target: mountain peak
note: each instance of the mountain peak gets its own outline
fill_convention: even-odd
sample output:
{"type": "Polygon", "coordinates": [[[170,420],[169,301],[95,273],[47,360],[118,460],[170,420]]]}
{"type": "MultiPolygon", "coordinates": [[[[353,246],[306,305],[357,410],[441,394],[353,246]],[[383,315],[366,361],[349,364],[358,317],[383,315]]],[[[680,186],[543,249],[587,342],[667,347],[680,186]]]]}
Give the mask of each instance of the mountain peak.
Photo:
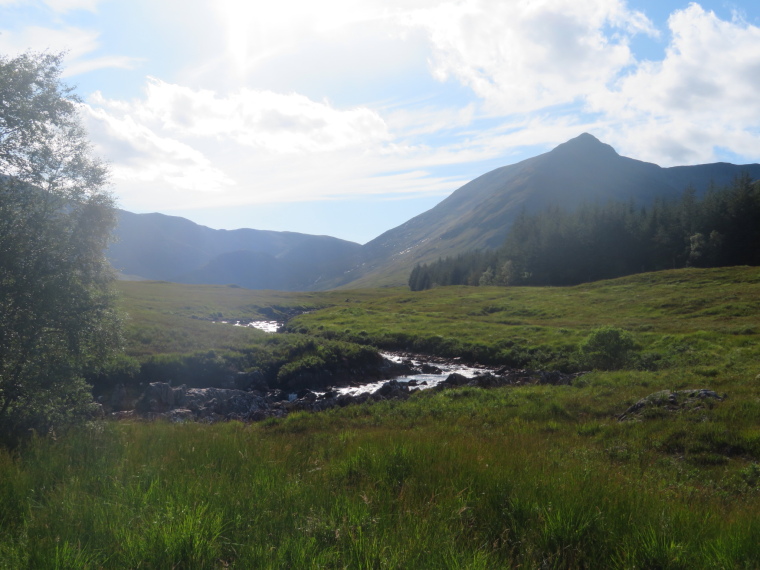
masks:
{"type": "Polygon", "coordinates": [[[589,133],[582,133],[582,134],[559,145],[551,151],[551,154],[591,155],[606,156],[619,156],[613,147],[601,141],[589,133]]]}

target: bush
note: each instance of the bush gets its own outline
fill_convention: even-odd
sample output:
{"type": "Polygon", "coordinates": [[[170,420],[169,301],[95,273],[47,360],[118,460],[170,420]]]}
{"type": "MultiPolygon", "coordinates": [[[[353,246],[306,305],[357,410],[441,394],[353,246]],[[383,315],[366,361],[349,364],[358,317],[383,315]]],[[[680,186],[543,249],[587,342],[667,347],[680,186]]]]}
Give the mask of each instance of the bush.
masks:
{"type": "Polygon", "coordinates": [[[631,361],[637,347],[633,336],[627,331],[611,326],[605,326],[592,331],[587,338],[580,343],[579,350],[583,364],[595,369],[614,370],[626,367],[631,361]]]}

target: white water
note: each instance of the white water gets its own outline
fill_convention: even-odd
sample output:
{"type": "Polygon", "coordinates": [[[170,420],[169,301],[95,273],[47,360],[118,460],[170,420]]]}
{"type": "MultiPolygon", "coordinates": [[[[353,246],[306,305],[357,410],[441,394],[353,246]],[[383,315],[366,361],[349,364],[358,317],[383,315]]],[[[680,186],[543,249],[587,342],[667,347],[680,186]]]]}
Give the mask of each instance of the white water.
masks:
{"type": "MultiPolygon", "coordinates": [[[[435,364],[442,372],[438,374],[418,374],[394,378],[400,383],[407,383],[413,380],[417,382],[416,388],[423,389],[428,389],[433,387],[444,381],[451,373],[457,373],[469,378],[471,378],[486,371],[480,368],[475,368],[461,364],[435,364]]],[[[337,388],[336,390],[342,394],[357,395],[366,392],[374,392],[389,380],[381,380],[379,381],[362,385],[358,387],[337,388]]],[[[383,357],[396,362],[400,362],[407,358],[405,357],[387,353],[381,353],[383,357]]],[[[416,367],[428,361],[412,358],[412,362],[416,367]]]]}
{"type": "Polygon", "coordinates": [[[245,324],[238,321],[233,325],[235,326],[250,327],[258,329],[268,333],[276,333],[282,324],[277,321],[253,321],[245,324]]]}
{"type": "Polygon", "coordinates": [[[246,323],[239,321],[232,323],[229,321],[223,320],[221,321],[215,321],[215,323],[226,324],[232,324],[233,326],[244,327],[249,327],[258,329],[268,333],[276,333],[282,325],[279,321],[253,321],[246,323]]]}

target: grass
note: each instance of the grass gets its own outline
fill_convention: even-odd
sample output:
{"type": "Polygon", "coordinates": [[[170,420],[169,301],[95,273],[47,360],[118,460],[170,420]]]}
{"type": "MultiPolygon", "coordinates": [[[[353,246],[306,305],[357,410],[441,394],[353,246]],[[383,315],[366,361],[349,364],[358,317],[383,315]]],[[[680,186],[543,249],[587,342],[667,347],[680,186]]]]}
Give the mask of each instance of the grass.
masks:
{"type": "Polygon", "coordinates": [[[689,359],[709,365],[714,356],[728,359],[732,351],[755,347],[760,328],[760,269],[745,267],[664,271],[565,288],[537,287],[502,288],[490,287],[446,287],[419,292],[401,288],[305,293],[254,291],[225,286],[183,285],[155,282],[119,282],[122,308],[127,315],[127,354],[139,357],[156,354],[245,347],[263,337],[253,329],[215,324],[208,319],[263,319],[292,312],[308,312],[289,321],[288,330],[331,339],[338,339],[390,349],[403,349],[503,364],[537,364],[569,367],[568,360],[592,330],[608,324],[632,332],[644,352],[650,350],[670,360],[689,359]]]}
{"type": "Polygon", "coordinates": [[[252,319],[299,308],[313,310],[290,321],[294,337],[315,345],[340,340],[387,348],[415,348],[506,362],[517,359],[543,366],[578,364],[579,348],[592,331],[608,325],[626,330],[636,344],[636,357],[614,371],[593,371],[568,386],[532,385],[485,390],[472,388],[418,393],[408,400],[351,406],[317,414],[299,413],[254,424],[97,423],[56,438],[38,438],[16,452],[0,451],[0,568],[622,568],[760,568],[760,343],[760,270],[753,267],[663,272],[568,288],[444,288],[415,293],[399,289],[297,294],[153,283],[120,283],[132,330],[128,348],[133,358],[169,358],[163,352],[226,351],[255,355],[267,336],[202,320],[214,313],[252,319]],[[677,413],[654,408],[628,422],[616,420],[628,407],[651,392],[708,387],[728,397],[677,413]],[[143,348],[134,340],[139,333],[149,339],[143,348]]]}
{"type": "Polygon", "coordinates": [[[486,363],[546,368],[577,369],[580,364],[574,361],[578,346],[594,329],[603,326],[619,327],[633,334],[641,349],[641,367],[710,365],[732,359],[745,360],[737,351],[756,351],[760,317],[760,268],[692,269],[651,273],[573,287],[498,288],[494,287],[445,287],[414,293],[407,290],[376,290],[373,297],[365,294],[355,299],[345,291],[346,300],[289,321],[289,330],[369,344],[385,348],[461,357],[486,363]]]}
{"type": "MultiPolygon", "coordinates": [[[[722,463],[692,464],[664,447],[671,435],[689,426],[688,419],[619,425],[607,419],[579,420],[585,406],[571,405],[578,392],[592,389],[528,387],[487,393],[471,389],[422,395],[407,402],[362,406],[321,414],[303,414],[250,426],[234,423],[213,426],[127,423],[96,426],[58,441],[38,440],[15,458],[0,453],[0,478],[11,501],[3,503],[0,557],[8,567],[143,568],[299,567],[486,568],[522,565],[529,568],[638,567],[685,568],[756,567],[760,562],[756,537],[760,491],[757,486],[757,447],[722,463]]],[[[715,431],[704,429],[697,442],[715,431]]]]}

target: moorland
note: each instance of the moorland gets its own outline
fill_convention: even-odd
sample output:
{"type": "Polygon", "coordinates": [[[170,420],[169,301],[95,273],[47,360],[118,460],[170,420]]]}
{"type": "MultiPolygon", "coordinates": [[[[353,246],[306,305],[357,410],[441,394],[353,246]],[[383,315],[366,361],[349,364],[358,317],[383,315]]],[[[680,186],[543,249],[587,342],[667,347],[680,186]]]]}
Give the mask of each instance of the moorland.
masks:
{"type": "Polygon", "coordinates": [[[396,288],[298,293],[246,290],[239,287],[120,281],[118,302],[125,317],[125,354],[93,381],[106,395],[116,381],[138,388],[154,374],[177,373],[177,383],[201,364],[208,370],[246,371],[264,361],[274,383],[302,369],[328,366],[340,359],[362,358],[380,349],[460,358],[472,362],[537,370],[586,371],[569,385],[556,386],[533,383],[490,389],[469,387],[415,392],[409,399],[368,402],[318,413],[296,412],[258,422],[93,421],[84,428],[34,439],[20,449],[0,452],[0,566],[7,568],[495,568],[752,568],[760,566],[760,367],[760,269],[751,267],[667,270],[568,287],[441,287],[417,292],[396,288]],[[219,322],[262,318],[287,321],[284,332],[272,334],[219,322]],[[689,390],[707,390],[716,397],[689,397],[689,390]]]}
{"type": "Polygon", "coordinates": [[[539,156],[486,173],[454,192],[439,205],[361,246],[324,236],[250,230],[214,230],[158,214],[120,215],[107,188],[108,168],[93,152],[78,112],[76,90],[60,82],[65,54],[29,52],[0,60],[0,330],[0,568],[760,568],[760,459],[758,214],[760,165],[717,164],[666,168],[628,158],[586,133],[539,156]],[[472,376],[451,374],[435,386],[394,379],[426,360],[471,364],[472,376]],[[239,325],[260,319],[283,325],[275,334],[239,325]],[[370,394],[342,394],[369,380],[384,384],[370,394]],[[109,248],[115,230],[134,247],[109,248]],[[149,280],[114,283],[115,269],[126,279],[149,280]]]}

